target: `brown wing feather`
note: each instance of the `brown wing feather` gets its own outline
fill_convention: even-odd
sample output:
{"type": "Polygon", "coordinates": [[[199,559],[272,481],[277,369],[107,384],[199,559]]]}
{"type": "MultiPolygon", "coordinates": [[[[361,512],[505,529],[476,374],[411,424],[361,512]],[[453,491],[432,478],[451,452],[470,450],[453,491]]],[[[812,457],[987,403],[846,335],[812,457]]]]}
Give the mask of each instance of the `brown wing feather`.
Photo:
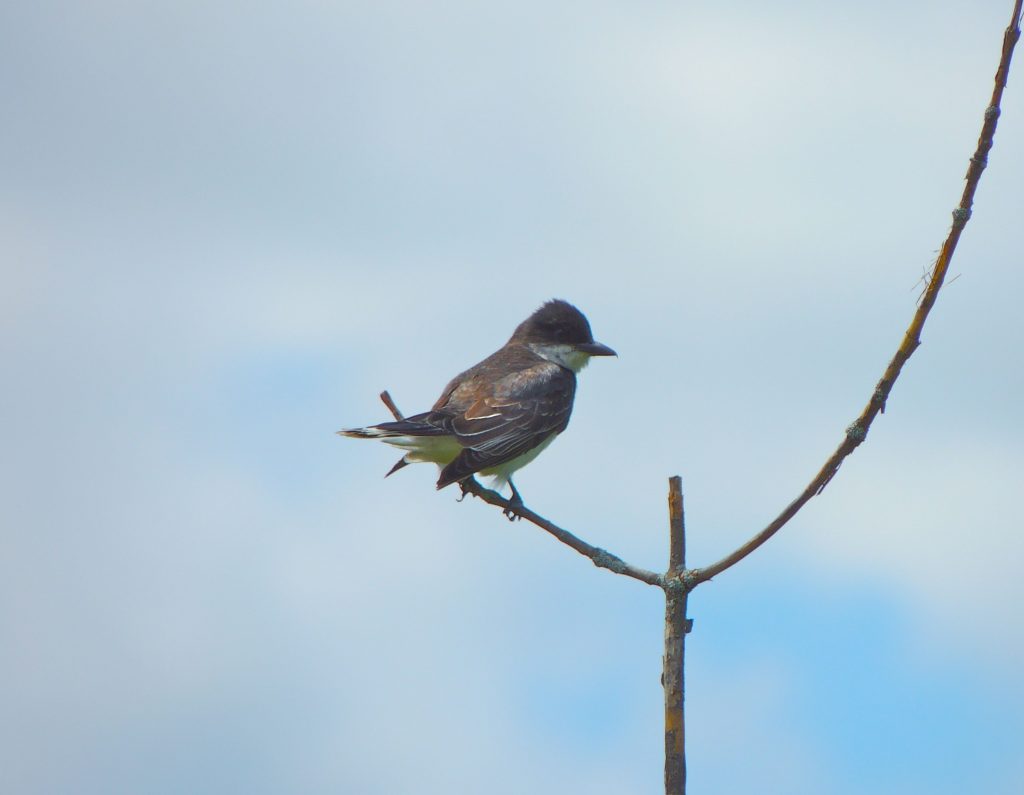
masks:
{"type": "Polygon", "coordinates": [[[477,382],[471,403],[467,394],[458,395],[461,387],[452,393],[469,403],[457,413],[450,413],[450,404],[442,410],[449,418],[445,424],[465,449],[442,470],[438,483],[438,489],[460,480],[478,471],[495,467],[519,457],[544,441],[553,433],[560,433],[568,424],[572,409],[576,380],[572,372],[547,361],[534,359],[532,366],[507,375],[489,384],[483,379],[477,382]]]}

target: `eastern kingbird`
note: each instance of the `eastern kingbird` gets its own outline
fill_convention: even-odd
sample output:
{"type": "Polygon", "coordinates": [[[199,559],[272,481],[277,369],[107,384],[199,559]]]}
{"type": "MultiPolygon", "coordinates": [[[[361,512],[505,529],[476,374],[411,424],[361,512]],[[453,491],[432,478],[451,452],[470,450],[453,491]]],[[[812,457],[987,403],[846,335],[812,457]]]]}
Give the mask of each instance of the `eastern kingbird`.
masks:
{"type": "Polygon", "coordinates": [[[576,374],[595,356],[615,356],[613,349],[594,341],[588,319],[576,308],[564,300],[550,300],[519,325],[505,346],[450,381],[431,410],[403,420],[338,431],[341,435],[356,438],[374,438],[407,451],[386,475],[414,462],[434,462],[440,467],[437,489],[463,481],[477,473],[494,477],[498,486],[508,482],[514,504],[521,504],[520,496],[511,480],[512,473],[532,461],[568,426],[576,387],[576,374]]]}

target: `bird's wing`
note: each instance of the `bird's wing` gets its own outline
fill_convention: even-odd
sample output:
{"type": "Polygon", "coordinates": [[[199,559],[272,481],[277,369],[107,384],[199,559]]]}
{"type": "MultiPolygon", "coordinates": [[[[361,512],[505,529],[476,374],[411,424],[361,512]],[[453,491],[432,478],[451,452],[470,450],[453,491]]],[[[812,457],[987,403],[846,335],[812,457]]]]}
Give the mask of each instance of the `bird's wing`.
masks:
{"type": "Polygon", "coordinates": [[[519,457],[544,441],[553,433],[559,433],[567,427],[573,404],[576,381],[573,373],[552,363],[543,362],[506,376],[489,386],[481,382],[471,401],[466,400],[457,412],[449,403],[445,424],[464,448],[457,458],[443,469],[438,484],[439,489],[479,471],[495,467],[519,457]]]}

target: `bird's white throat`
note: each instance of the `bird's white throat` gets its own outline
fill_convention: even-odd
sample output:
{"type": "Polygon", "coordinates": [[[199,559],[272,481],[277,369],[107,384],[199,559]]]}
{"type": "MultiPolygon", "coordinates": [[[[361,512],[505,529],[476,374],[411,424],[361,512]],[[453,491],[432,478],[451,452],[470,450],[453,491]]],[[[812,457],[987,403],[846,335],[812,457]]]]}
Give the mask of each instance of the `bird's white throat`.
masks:
{"type": "Polygon", "coordinates": [[[528,343],[529,349],[546,360],[571,370],[576,374],[590,362],[590,354],[579,351],[573,345],[563,344],[528,343]]]}

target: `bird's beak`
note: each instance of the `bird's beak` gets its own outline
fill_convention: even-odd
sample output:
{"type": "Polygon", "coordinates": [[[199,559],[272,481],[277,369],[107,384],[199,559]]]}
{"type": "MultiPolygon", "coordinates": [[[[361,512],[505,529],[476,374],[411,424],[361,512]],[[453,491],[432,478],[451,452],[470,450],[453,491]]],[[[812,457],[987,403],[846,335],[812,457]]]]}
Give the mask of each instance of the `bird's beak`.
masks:
{"type": "Polygon", "coordinates": [[[593,356],[618,356],[614,350],[607,346],[597,342],[589,342],[575,345],[577,351],[593,356]]]}

